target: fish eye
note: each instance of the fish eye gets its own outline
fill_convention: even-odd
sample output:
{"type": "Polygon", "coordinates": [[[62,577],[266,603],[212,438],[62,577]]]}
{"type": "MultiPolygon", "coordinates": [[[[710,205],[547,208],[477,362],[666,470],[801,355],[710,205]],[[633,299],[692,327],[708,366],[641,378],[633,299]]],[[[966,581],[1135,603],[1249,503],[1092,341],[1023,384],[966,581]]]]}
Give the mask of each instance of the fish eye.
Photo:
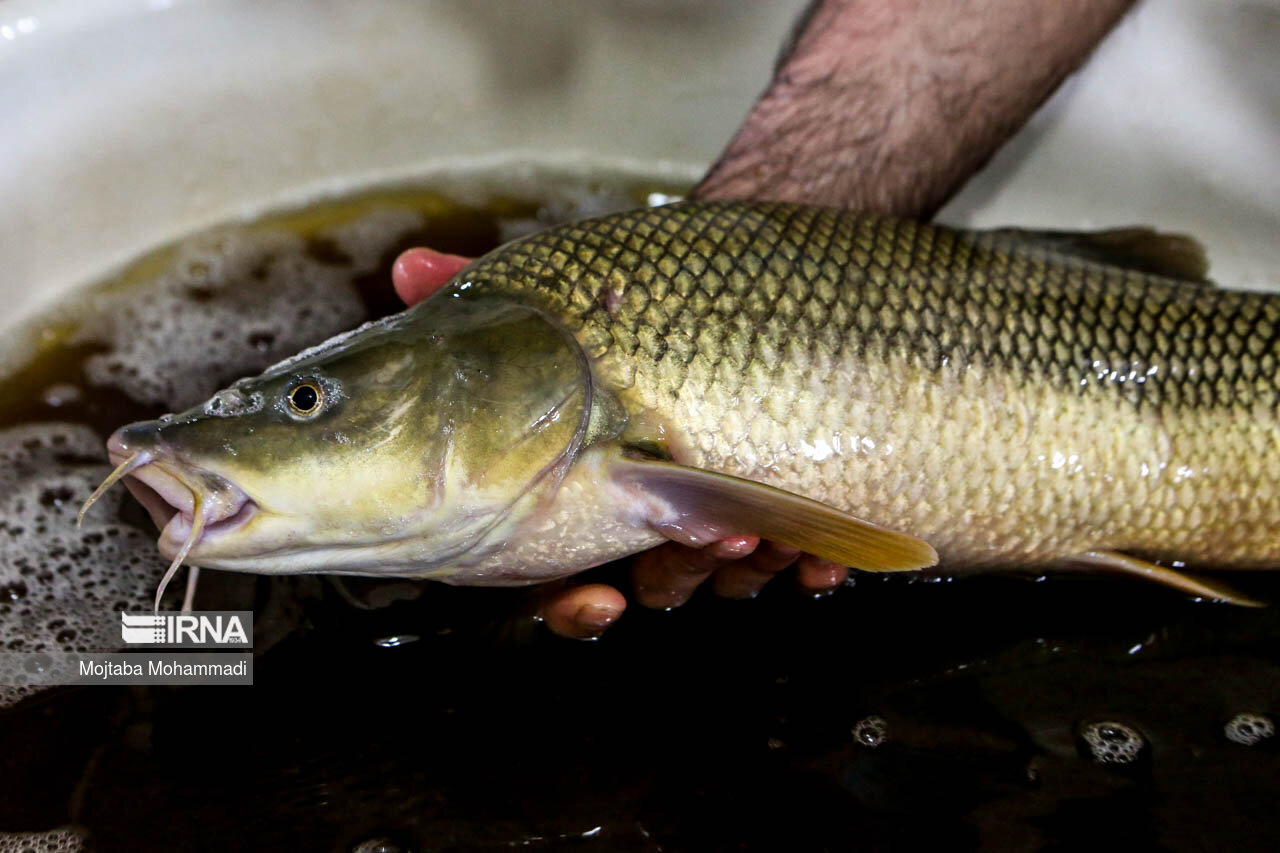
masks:
{"type": "Polygon", "coordinates": [[[303,381],[291,388],[286,395],[291,412],[298,416],[307,417],[317,414],[320,410],[325,396],[319,385],[309,381],[303,381]]]}

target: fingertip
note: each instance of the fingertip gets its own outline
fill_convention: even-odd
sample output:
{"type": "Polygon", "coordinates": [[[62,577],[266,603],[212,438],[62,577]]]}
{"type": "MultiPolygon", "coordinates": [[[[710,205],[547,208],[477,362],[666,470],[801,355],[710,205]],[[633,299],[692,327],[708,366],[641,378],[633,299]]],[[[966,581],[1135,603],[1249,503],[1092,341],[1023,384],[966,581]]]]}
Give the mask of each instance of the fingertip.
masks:
{"type": "Polygon", "coordinates": [[[719,540],[708,546],[706,550],[718,559],[727,560],[734,560],[743,558],[753,553],[759,545],[760,541],[759,537],[753,536],[734,536],[719,540]]]}
{"type": "Polygon", "coordinates": [[[585,638],[594,638],[602,634],[620,615],[620,611],[613,608],[596,604],[588,604],[580,608],[575,616],[574,626],[578,635],[585,638]]]}
{"type": "Polygon", "coordinates": [[[797,580],[802,590],[815,596],[829,595],[845,583],[849,575],[849,568],[821,558],[806,554],[800,558],[797,568],[797,580]]]}
{"type": "Polygon", "coordinates": [[[424,250],[418,249],[409,249],[398,256],[392,266],[392,282],[397,295],[408,305],[414,304],[429,295],[422,284],[421,279],[415,272],[419,266],[418,255],[424,250]]]}
{"type": "Polygon", "coordinates": [[[549,629],[557,635],[572,639],[596,639],[621,616],[626,607],[626,599],[616,588],[602,584],[591,584],[557,591],[543,607],[541,613],[549,629]]]}
{"type": "Polygon", "coordinates": [[[405,303],[411,305],[430,297],[447,283],[451,278],[471,262],[468,258],[439,252],[427,248],[420,247],[407,250],[399,255],[392,266],[392,282],[396,292],[405,303]]]}

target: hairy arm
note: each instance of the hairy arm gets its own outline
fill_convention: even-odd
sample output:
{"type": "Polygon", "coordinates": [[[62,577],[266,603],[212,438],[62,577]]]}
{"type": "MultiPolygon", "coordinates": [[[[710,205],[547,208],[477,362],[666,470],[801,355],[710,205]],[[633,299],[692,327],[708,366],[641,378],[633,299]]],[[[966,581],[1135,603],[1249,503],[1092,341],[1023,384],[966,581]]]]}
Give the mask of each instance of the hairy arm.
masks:
{"type": "Polygon", "coordinates": [[[848,207],[876,213],[926,218],[944,204],[1085,58],[1131,4],[1133,0],[815,0],[801,20],[770,84],[724,152],[692,194],[694,198],[775,200],[848,207]]]}

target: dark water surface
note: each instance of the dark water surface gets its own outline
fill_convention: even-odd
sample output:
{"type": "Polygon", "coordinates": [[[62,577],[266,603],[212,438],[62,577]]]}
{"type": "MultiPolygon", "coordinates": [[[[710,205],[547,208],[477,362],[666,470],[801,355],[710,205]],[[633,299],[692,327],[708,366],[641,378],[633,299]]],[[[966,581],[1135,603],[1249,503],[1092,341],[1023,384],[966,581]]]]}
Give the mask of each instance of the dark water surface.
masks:
{"type": "MultiPolygon", "coordinates": [[[[1248,747],[1228,739],[1226,726],[1238,715],[1280,712],[1280,612],[1201,603],[1127,580],[981,578],[932,583],[864,575],[828,599],[804,599],[784,576],[753,602],[725,602],[705,594],[670,614],[633,609],[598,643],[558,640],[532,621],[525,592],[351,582],[345,591],[315,578],[276,580],[206,572],[197,606],[252,606],[259,639],[253,688],[86,688],[49,691],[0,712],[0,831],[39,830],[75,823],[96,850],[720,850],[1075,849],[1122,847],[1127,850],[1280,850],[1280,753],[1275,736],[1248,747]],[[1090,740],[1117,754],[1138,750],[1130,763],[1100,762],[1090,740]],[[349,599],[385,603],[360,610],[349,599]]],[[[250,336],[221,302],[273,293],[271,263],[257,256],[237,281],[187,285],[184,313],[206,311],[237,354],[202,373],[175,361],[158,381],[130,384],[131,361],[111,355],[119,340],[60,319],[40,356],[0,388],[0,430],[55,421],[87,425],[102,436],[120,423],[200,399],[216,386],[274,360],[279,324],[250,336]]],[[[479,253],[516,229],[575,212],[511,200],[467,207],[422,194],[311,213],[288,223],[310,261],[341,271],[361,266],[326,229],[389,206],[415,211],[422,221],[368,230],[378,242],[371,272],[357,273],[352,305],[361,316],[395,309],[385,270],[400,248],[420,243],[463,253],[479,253]]],[[[15,623],[36,603],[58,607],[56,557],[38,554],[24,567],[0,566],[0,619],[15,623]]],[[[1280,602],[1280,577],[1261,573],[1224,578],[1257,597],[1280,602]]],[[[22,647],[76,644],[41,621],[22,647]]],[[[101,524],[147,527],[131,501],[101,524]]],[[[147,301],[147,287],[116,283],[112,298],[147,301]]],[[[625,567],[608,567],[586,577],[626,585],[625,567]]],[[[131,592],[93,598],[107,611],[131,592]]],[[[171,260],[164,258],[133,278],[144,282],[171,260]]],[[[326,336],[290,315],[296,332],[326,336]]]]}

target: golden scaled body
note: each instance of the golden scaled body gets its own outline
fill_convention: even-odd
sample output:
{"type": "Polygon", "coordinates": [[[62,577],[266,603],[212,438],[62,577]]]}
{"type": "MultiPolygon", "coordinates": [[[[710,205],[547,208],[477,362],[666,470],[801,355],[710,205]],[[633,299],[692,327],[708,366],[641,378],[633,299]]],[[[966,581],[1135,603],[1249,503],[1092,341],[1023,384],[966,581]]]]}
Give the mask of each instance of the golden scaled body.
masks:
{"type": "Polygon", "coordinates": [[[1102,263],[1096,255],[1011,232],[970,233],[799,206],[685,203],[609,216],[544,232],[499,250],[466,270],[454,286],[531,302],[561,320],[585,348],[600,388],[612,393],[630,415],[624,439],[662,448],[678,462],[768,483],[917,536],[936,547],[945,568],[1043,564],[1102,549],[1213,567],[1280,567],[1280,367],[1280,296],[1229,290],[1102,263]]]}

